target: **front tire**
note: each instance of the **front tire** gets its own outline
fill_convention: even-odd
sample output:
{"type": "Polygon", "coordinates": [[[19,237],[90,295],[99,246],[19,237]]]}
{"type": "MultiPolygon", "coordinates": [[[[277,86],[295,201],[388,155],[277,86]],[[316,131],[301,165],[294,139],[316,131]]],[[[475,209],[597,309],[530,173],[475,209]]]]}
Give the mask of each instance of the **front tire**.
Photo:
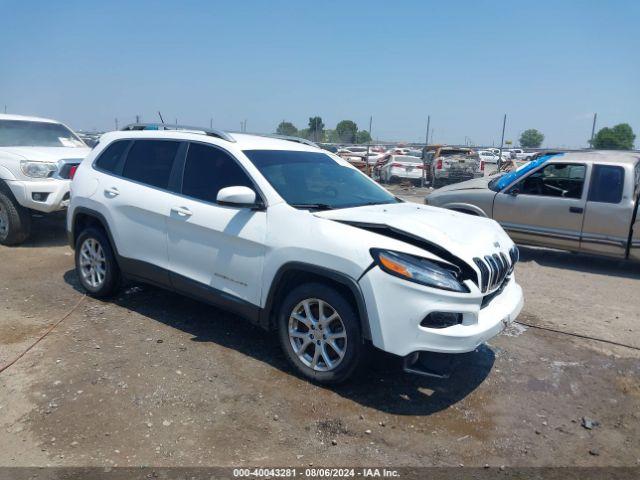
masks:
{"type": "Polygon", "coordinates": [[[281,346],[292,366],[301,374],[312,381],[323,384],[334,384],[343,382],[350,378],[362,365],[366,354],[366,347],[363,343],[359,319],[352,304],[339,291],[320,283],[307,283],[299,286],[290,292],[281,303],[278,315],[278,327],[281,346]]]}
{"type": "Polygon", "coordinates": [[[13,200],[8,192],[0,190],[0,244],[9,246],[21,244],[30,236],[31,228],[31,218],[30,211],[23,207],[13,200]]]}
{"type": "Polygon", "coordinates": [[[80,233],[76,242],[75,253],[76,272],[83,287],[90,295],[99,298],[111,296],[117,291],[120,281],[120,272],[109,240],[102,230],[95,228],[88,228],[80,233]]]}

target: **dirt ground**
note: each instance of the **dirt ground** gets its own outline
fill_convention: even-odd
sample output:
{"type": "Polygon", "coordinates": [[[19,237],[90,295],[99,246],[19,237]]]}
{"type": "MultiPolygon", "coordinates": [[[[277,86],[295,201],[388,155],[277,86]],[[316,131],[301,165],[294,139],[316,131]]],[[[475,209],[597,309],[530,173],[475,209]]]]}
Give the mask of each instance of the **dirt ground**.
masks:
{"type": "MultiPolygon", "coordinates": [[[[128,284],[114,301],[104,302],[85,297],[79,290],[61,218],[38,220],[33,238],[20,248],[0,248],[0,368],[18,355],[61,318],[62,323],[12,366],[0,374],[0,466],[90,465],[95,466],[280,466],[295,465],[484,466],[635,466],[640,464],[640,271],[638,266],[545,250],[523,248],[516,274],[527,296],[521,322],[629,345],[635,349],[517,324],[462,360],[462,366],[446,381],[402,374],[395,360],[378,352],[365,376],[338,388],[320,388],[293,375],[274,337],[223,311],[149,286],[128,284]]],[[[420,201],[422,192],[398,191],[401,196],[420,201]]]]}

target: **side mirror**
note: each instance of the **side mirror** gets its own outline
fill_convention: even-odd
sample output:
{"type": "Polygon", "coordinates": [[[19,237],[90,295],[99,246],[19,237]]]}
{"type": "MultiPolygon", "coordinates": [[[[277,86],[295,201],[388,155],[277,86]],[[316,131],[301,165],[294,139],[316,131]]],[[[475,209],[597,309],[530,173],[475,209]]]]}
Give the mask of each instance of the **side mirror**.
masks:
{"type": "Polygon", "coordinates": [[[256,200],[256,193],[251,189],[245,186],[232,186],[230,187],[226,187],[219,190],[216,200],[221,205],[241,207],[257,207],[256,200]]]}
{"type": "Polygon", "coordinates": [[[508,194],[514,197],[515,197],[520,193],[519,189],[515,188],[513,188],[509,190],[508,194]]]}

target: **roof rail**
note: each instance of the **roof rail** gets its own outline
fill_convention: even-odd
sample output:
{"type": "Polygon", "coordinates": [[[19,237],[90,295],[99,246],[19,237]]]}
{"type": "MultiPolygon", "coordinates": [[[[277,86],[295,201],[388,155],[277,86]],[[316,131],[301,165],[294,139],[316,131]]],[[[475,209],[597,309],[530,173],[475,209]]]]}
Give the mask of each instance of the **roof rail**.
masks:
{"type": "Polygon", "coordinates": [[[317,148],[321,148],[317,144],[312,141],[302,138],[293,136],[289,136],[276,134],[251,134],[253,135],[270,138],[280,139],[282,140],[294,142],[311,146],[317,148]]]}
{"type": "Polygon", "coordinates": [[[201,134],[222,139],[231,142],[235,143],[236,141],[233,137],[224,131],[213,129],[200,127],[159,123],[133,123],[127,125],[120,130],[125,131],[161,130],[179,131],[189,133],[201,134]]]}

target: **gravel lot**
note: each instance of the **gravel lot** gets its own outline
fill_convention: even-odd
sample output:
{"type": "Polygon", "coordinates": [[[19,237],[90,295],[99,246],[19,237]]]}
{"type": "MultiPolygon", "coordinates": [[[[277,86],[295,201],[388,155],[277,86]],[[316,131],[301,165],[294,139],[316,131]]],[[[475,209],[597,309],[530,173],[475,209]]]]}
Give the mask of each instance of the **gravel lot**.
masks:
{"type": "MultiPolygon", "coordinates": [[[[464,366],[447,381],[404,375],[387,355],[375,354],[370,371],[352,384],[334,388],[320,388],[296,377],[288,367],[274,337],[233,316],[203,304],[148,286],[128,284],[112,302],[102,302],[81,295],[61,217],[39,220],[30,243],[17,248],[0,248],[0,368],[21,353],[53,324],[64,319],[51,333],[0,376],[0,465],[198,466],[370,465],[527,466],[549,465],[640,466],[640,267],[553,251],[523,248],[517,276],[527,295],[521,322],[629,345],[635,349],[518,324],[464,359],[464,366]]],[[[421,202],[421,191],[397,189],[399,195],[421,202]]]]}

